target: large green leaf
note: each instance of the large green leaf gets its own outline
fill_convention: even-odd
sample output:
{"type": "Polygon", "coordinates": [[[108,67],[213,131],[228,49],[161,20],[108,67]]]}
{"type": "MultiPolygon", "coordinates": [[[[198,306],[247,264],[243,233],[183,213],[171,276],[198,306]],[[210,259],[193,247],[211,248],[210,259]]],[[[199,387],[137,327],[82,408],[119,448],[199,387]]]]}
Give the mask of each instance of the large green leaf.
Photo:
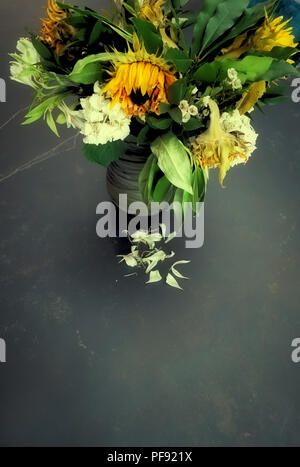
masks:
{"type": "Polygon", "coordinates": [[[180,79],[176,81],[168,88],[168,99],[169,103],[173,105],[177,105],[184,99],[187,89],[187,84],[186,79],[180,79]]]}
{"type": "Polygon", "coordinates": [[[148,158],[139,176],[139,181],[138,179],[140,193],[142,194],[142,198],[145,203],[148,204],[148,183],[150,171],[154,160],[155,160],[155,157],[152,153],[148,158]]]}
{"type": "Polygon", "coordinates": [[[185,52],[178,49],[172,48],[170,48],[164,56],[164,61],[173,63],[177,71],[182,73],[186,73],[190,67],[193,62],[193,61],[185,52]]]}
{"type": "Polygon", "coordinates": [[[146,121],[149,125],[151,128],[159,130],[164,130],[168,129],[171,125],[172,123],[172,119],[170,118],[158,118],[151,116],[147,116],[146,121]]]}
{"type": "Polygon", "coordinates": [[[300,72],[293,65],[288,63],[284,60],[273,60],[273,61],[269,69],[266,73],[261,75],[258,79],[259,80],[271,81],[285,77],[294,76],[300,77],[300,72]]]}
{"type": "Polygon", "coordinates": [[[75,83],[83,84],[87,85],[89,84],[93,84],[97,81],[101,81],[103,73],[103,69],[100,63],[96,62],[90,62],[92,63],[88,63],[80,73],[76,73],[72,72],[69,76],[70,80],[75,83]]]}
{"type": "Polygon", "coordinates": [[[42,42],[40,40],[33,36],[31,36],[31,40],[34,47],[38,53],[43,59],[52,61],[50,60],[52,59],[53,61],[53,54],[51,50],[42,42]]]}
{"type": "Polygon", "coordinates": [[[153,154],[158,158],[158,166],[173,185],[186,191],[193,194],[193,191],[191,183],[191,165],[189,156],[184,146],[178,138],[171,132],[169,132],[159,137],[152,143],[151,147],[153,154]]]}
{"type": "Polygon", "coordinates": [[[69,77],[72,81],[72,77],[75,76],[79,75],[83,72],[86,67],[92,63],[97,63],[111,61],[114,55],[115,54],[109,53],[99,53],[101,54],[96,54],[90,55],[86,57],[83,59],[78,60],[69,76],[69,77]]]}
{"type": "Polygon", "coordinates": [[[138,36],[144,43],[146,50],[151,54],[155,54],[160,53],[163,47],[163,42],[160,34],[153,24],[147,21],[145,21],[135,17],[132,17],[131,20],[134,25],[136,31],[138,36]]]}
{"type": "Polygon", "coordinates": [[[210,45],[222,35],[227,31],[231,29],[236,22],[237,19],[242,15],[249,3],[249,0],[224,0],[226,1],[219,2],[215,15],[210,19],[207,25],[204,36],[202,46],[200,52],[202,52],[210,45]]]}
{"type": "Polygon", "coordinates": [[[99,145],[85,144],[83,148],[83,154],[90,162],[94,162],[107,167],[111,164],[110,163],[118,159],[125,152],[126,146],[125,141],[117,140],[119,141],[109,142],[103,145],[99,145]]]}
{"type": "Polygon", "coordinates": [[[206,83],[222,82],[227,76],[228,69],[233,68],[237,71],[242,82],[244,83],[248,81],[251,82],[259,81],[267,73],[271,66],[274,59],[271,57],[261,57],[249,55],[241,60],[233,59],[218,60],[213,62],[202,65],[196,72],[193,78],[197,81],[208,82],[206,83]]]}
{"type": "Polygon", "coordinates": [[[212,16],[214,14],[219,3],[219,0],[206,0],[198,16],[197,17],[193,32],[191,52],[192,56],[196,55],[200,51],[202,42],[203,35],[208,22],[212,16]]]}
{"type": "Polygon", "coordinates": [[[152,198],[154,202],[156,202],[160,203],[165,200],[168,193],[172,184],[170,182],[165,175],[157,182],[157,183],[154,190],[152,198]]]}
{"type": "Polygon", "coordinates": [[[151,201],[154,189],[154,182],[156,174],[160,171],[157,163],[157,159],[152,153],[148,158],[140,174],[139,179],[139,188],[142,195],[143,200],[147,205],[151,201]]]}

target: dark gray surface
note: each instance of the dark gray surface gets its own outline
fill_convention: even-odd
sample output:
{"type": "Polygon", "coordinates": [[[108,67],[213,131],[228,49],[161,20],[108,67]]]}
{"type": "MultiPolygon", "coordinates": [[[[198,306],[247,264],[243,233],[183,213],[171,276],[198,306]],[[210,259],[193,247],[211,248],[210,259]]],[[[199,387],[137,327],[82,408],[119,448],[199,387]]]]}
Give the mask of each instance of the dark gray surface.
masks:
{"type": "MultiPolygon", "coordinates": [[[[290,102],[280,107],[269,109],[266,115],[257,114],[255,126],[260,132],[259,147],[247,167],[233,168],[228,177],[225,190],[219,187],[215,176],[211,179],[206,206],[206,245],[200,250],[185,250],[182,240],[173,244],[179,257],[193,260],[185,270],[192,277],[185,285],[184,293],[162,286],[145,287],[142,279],[123,278],[124,271],[113,256],[125,247],[116,240],[99,240],[95,234],[96,205],[107,198],[104,169],[88,163],[81,154],[81,144],[19,174],[0,184],[1,225],[0,244],[1,273],[0,336],[7,341],[7,364],[0,364],[0,445],[187,445],[300,445],[300,367],[291,362],[291,340],[300,336],[299,283],[299,128],[300,106],[290,102]]],[[[42,124],[20,128],[21,116],[1,130],[0,173],[6,174],[23,162],[47,151],[59,143],[42,124]]],[[[1,77],[8,79],[8,52],[13,51],[25,25],[37,29],[43,1],[14,0],[0,5],[1,27],[0,55],[1,77]]],[[[30,90],[8,81],[8,102],[0,105],[0,124],[29,102],[30,90]]],[[[81,2],[95,8],[99,1],[81,2]]],[[[62,139],[71,135],[66,131],[62,139]]]]}

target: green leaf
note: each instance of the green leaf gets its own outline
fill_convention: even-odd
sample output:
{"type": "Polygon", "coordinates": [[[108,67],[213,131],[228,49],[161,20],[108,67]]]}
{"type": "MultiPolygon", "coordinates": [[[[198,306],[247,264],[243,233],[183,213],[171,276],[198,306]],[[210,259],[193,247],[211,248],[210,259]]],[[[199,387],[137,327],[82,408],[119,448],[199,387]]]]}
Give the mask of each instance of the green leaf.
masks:
{"type": "Polygon", "coordinates": [[[147,196],[148,202],[152,200],[154,185],[153,187],[156,174],[160,171],[159,167],[157,163],[157,159],[154,157],[152,161],[152,164],[149,173],[147,187],[147,196]]]}
{"type": "Polygon", "coordinates": [[[109,142],[103,145],[97,145],[85,144],[83,148],[83,153],[86,158],[91,162],[97,163],[106,167],[110,166],[110,163],[118,159],[125,152],[126,146],[125,141],[118,140],[119,141],[109,142]]]}
{"type": "Polygon", "coordinates": [[[90,35],[88,44],[89,46],[93,45],[99,40],[101,35],[106,31],[106,29],[100,21],[97,21],[94,26],[92,30],[90,35]]]}
{"type": "Polygon", "coordinates": [[[249,3],[249,0],[226,0],[219,3],[217,7],[215,15],[209,20],[206,28],[200,52],[202,52],[216,40],[226,32],[232,28],[236,22],[241,16],[246,9],[249,3]]]}
{"type": "Polygon", "coordinates": [[[169,114],[174,121],[178,124],[182,125],[182,114],[181,110],[177,107],[175,108],[171,108],[169,112],[169,114]]]}
{"type": "Polygon", "coordinates": [[[199,14],[197,17],[193,32],[191,52],[192,56],[195,56],[200,50],[202,42],[204,32],[208,22],[211,18],[213,14],[214,14],[219,3],[219,0],[206,0],[203,5],[199,14]]]}
{"type": "Polygon", "coordinates": [[[146,120],[150,127],[154,129],[162,130],[166,130],[167,129],[171,126],[172,122],[172,119],[168,118],[163,118],[159,119],[155,117],[151,116],[147,116],[147,118],[146,120]]]}
{"type": "Polygon", "coordinates": [[[251,52],[251,55],[260,56],[266,56],[274,58],[278,60],[285,60],[285,61],[294,54],[297,53],[297,49],[293,47],[275,47],[270,51],[259,51],[251,52]]]}
{"type": "Polygon", "coordinates": [[[81,14],[75,13],[66,18],[64,21],[68,24],[74,27],[74,28],[81,29],[86,27],[88,23],[87,22],[87,18],[81,14]]]}
{"type": "Polygon", "coordinates": [[[46,118],[47,124],[51,130],[52,130],[55,135],[59,137],[59,136],[55,122],[51,111],[49,111],[47,112],[47,116],[46,118]]]}
{"type": "Polygon", "coordinates": [[[284,60],[273,60],[273,61],[268,71],[260,75],[257,80],[271,81],[285,77],[294,76],[300,77],[300,73],[292,64],[288,63],[284,60]]]}
{"type": "Polygon", "coordinates": [[[141,145],[146,143],[148,138],[149,130],[150,132],[149,125],[148,127],[147,125],[142,128],[137,137],[137,145],[141,145]]]}
{"type": "Polygon", "coordinates": [[[39,40],[33,36],[32,35],[31,40],[33,45],[36,50],[41,57],[46,60],[50,60],[53,59],[53,55],[51,50],[49,50],[47,46],[39,40]]]}
{"type": "Polygon", "coordinates": [[[156,54],[160,53],[163,47],[163,42],[160,34],[154,25],[151,23],[135,17],[131,17],[131,22],[133,23],[138,36],[144,43],[146,50],[151,54],[156,54]]]}
{"type": "Polygon", "coordinates": [[[23,125],[26,125],[34,122],[45,116],[47,111],[51,111],[60,104],[62,100],[63,100],[67,93],[63,93],[65,94],[56,95],[48,98],[44,100],[38,105],[32,109],[27,113],[25,117],[26,119],[23,125]]]}
{"type": "Polygon", "coordinates": [[[276,1],[272,0],[266,2],[260,3],[251,8],[247,8],[244,13],[238,21],[228,33],[220,40],[214,44],[210,51],[211,52],[217,49],[220,49],[223,44],[229,42],[243,33],[255,27],[260,20],[265,17],[265,8],[269,15],[272,11],[276,1]]]}
{"type": "Polygon", "coordinates": [[[239,73],[239,77],[244,84],[246,81],[253,82],[265,79],[264,76],[268,71],[273,63],[274,59],[270,57],[261,57],[249,55],[241,60],[233,59],[225,59],[216,61],[202,65],[195,73],[193,77],[195,81],[200,81],[209,83],[220,82],[224,81],[227,77],[227,72],[229,68],[234,68],[239,73]]]}
{"type": "Polygon", "coordinates": [[[160,171],[158,166],[156,157],[152,153],[148,158],[140,174],[139,179],[139,188],[142,195],[143,201],[147,204],[152,200],[153,186],[156,174],[160,171]]]}
{"type": "Polygon", "coordinates": [[[186,191],[193,194],[193,190],[191,184],[191,165],[189,156],[184,146],[178,138],[171,132],[169,132],[159,137],[152,143],[151,148],[152,152],[157,158],[159,167],[173,185],[186,191]]]}
{"type": "Polygon", "coordinates": [[[188,203],[193,203],[193,201],[194,193],[193,195],[185,191],[183,192],[182,203],[182,209],[185,216],[186,209],[189,208],[185,205],[188,203]]]}
{"type": "Polygon", "coordinates": [[[178,49],[173,48],[169,48],[164,57],[164,61],[173,63],[177,71],[182,73],[186,73],[190,67],[193,62],[193,61],[185,52],[178,49]]]}
{"type": "Polygon", "coordinates": [[[152,153],[148,158],[139,176],[139,182],[138,180],[140,193],[142,194],[143,201],[144,201],[147,205],[149,200],[148,197],[148,182],[149,176],[153,161],[155,157],[152,153]]]}
{"type": "Polygon", "coordinates": [[[193,117],[187,122],[182,124],[185,131],[194,131],[204,127],[204,126],[203,122],[195,117],[193,117]]]}
{"type": "Polygon", "coordinates": [[[169,104],[162,102],[161,102],[159,106],[160,115],[162,115],[168,113],[171,107],[170,104],[169,104]]]}
{"type": "Polygon", "coordinates": [[[170,182],[165,175],[157,182],[157,183],[153,193],[152,199],[155,203],[156,202],[160,203],[165,200],[168,193],[172,184],[170,182]]]}
{"type": "Polygon", "coordinates": [[[261,103],[267,105],[277,105],[287,101],[290,98],[287,96],[276,96],[272,97],[263,97],[265,98],[261,99],[261,103]]]}
{"type": "Polygon", "coordinates": [[[168,89],[168,100],[170,104],[175,105],[179,105],[180,103],[184,98],[187,91],[187,84],[186,79],[181,79],[174,82],[168,89]]]}
{"type": "Polygon", "coordinates": [[[203,171],[203,169],[199,167],[196,167],[193,174],[192,178],[194,194],[193,199],[193,209],[195,213],[197,211],[196,207],[197,207],[196,203],[205,201],[204,200],[204,199],[206,192],[206,182],[205,177],[203,171]]]}
{"type": "Polygon", "coordinates": [[[83,70],[79,73],[76,73],[72,72],[69,76],[70,80],[75,83],[84,84],[84,85],[93,84],[97,81],[101,81],[103,73],[103,71],[102,67],[100,63],[94,62],[95,63],[90,63],[85,66],[83,70]]]}
{"type": "Polygon", "coordinates": [[[99,54],[93,54],[88,56],[83,59],[78,60],[69,76],[69,77],[72,81],[72,76],[75,75],[81,74],[84,70],[86,66],[92,63],[103,62],[107,62],[112,60],[115,54],[111,53],[101,53],[99,54]]]}

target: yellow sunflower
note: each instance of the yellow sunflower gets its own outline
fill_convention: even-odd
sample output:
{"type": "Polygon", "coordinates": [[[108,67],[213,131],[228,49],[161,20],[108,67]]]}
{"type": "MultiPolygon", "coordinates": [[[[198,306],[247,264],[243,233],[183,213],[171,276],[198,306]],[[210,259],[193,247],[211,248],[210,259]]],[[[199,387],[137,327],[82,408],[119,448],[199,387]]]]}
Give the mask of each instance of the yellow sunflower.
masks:
{"type": "Polygon", "coordinates": [[[298,44],[295,42],[295,38],[292,34],[293,28],[291,27],[286,27],[292,18],[288,20],[284,21],[283,17],[281,16],[274,19],[268,17],[267,12],[264,24],[260,27],[250,39],[250,47],[255,50],[262,51],[271,51],[275,47],[289,47],[296,48],[298,44]]]}
{"type": "Polygon", "coordinates": [[[253,34],[247,38],[247,35],[239,36],[229,48],[222,50],[223,58],[239,58],[240,56],[248,51],[262,51],[269,52],[275,47],[280,47],[284,48],[287,47],[296,48],[298,44],[295,42],[295,38],[292,33],[293,29],[292,27],[286,27],[292,18],[285,21],[282,16],[275,18],[270,18],[266,11],[264,24],[253,34]]]}
{"type": "Polygon", "coordinates": [[[148,53],[142,43],[141,45],[135,35],[133,45],[133,51],[128,44],[128,52],[123,54],[115,50],[113,60],[114,70],[111,78],[104,88],[103,92],[112,100],[112,107],[119,101],[128,116],[139,116],[143,118],[146,112],[152,112],[159,115],[159,104],[163,102],[168,103],[167,92],[168,87],[176,81],[175,73],[172,68],[163,61],[162,57],[148,53]]]}
{"type": "Polygon", "coordinates": [[[75,29],[64,21],[63,20],[68,16],[68,12],[58,6],[55,0],[48,0],[48,6],[47,11],[48,17],[42,21],[41,36],[41,40],[44,42],[56,51],[57,55],[62,55],[62,49],[69,43],[70,43],[75,33],[75,29]]]}

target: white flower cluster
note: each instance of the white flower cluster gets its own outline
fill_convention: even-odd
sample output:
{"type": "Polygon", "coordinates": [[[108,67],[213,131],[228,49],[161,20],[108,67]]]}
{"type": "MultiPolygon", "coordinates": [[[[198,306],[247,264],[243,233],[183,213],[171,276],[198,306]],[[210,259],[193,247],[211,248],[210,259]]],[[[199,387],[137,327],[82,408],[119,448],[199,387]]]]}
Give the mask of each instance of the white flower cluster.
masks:
{"type": "Polygon", "coordinates": [[[98,82],[94,85],[94,94],[91,96],[80,100],[81,105],[83,110],[78,111],[78,117],[82,120],[82,124],[78,125],[81,130],[81,132],[85,137],[83,141],[87,144],[93,144],[97,145],[118,140],[124,140],[130,133],[130,125],[131,119],[127,116],[120,103],[117,103],[111,108],[111,100],[106,99],[102,93],[102,90],[98,82]]]}
{"type": "Polygon", "coordinates": [[[234,68],[229,68],[227,71],[227,75],[228,77],[226,81],[225,82],[232,87],[233,90],[237,90],[242,88],[242,84],[237,72],[234,68]]]}
{"type": "Polygon", "coordinates": [[[19,54],[10,54],[16,60],[11,63],[10,69],[11,79],[13,80],[32,87],[34,88],[38,87],[34,81],[34,77],[38,77],[40,75],[40,71],[36,65],[40,62],[40,57],[33,45],[30,39],[26,38],[21,38],[18,42],[16,47],[19,54]]]}
{"type": "Polygon", "coordinates": [[[199,114],[198,109],[195,105],[190,105],[188,101],[186,100],[182,100],[179,105],[179,109],[181,110],[182,115],[182,119],[183,123],[187,123],[190,119],[191,117],[195,117],[199,114]]]}
{"type": "MultiPolygon", "coordinates": [[[[249,117],[240,114],[238,110],[235,110],[230,114],[226,112],[221,115],[220,122],[223,130],[229,133],[236,133],[238,138],[247,145],[247,151],[245,155],[249,158],[252,154],[256,148],[256,144],[258,135],[255,131],[251,125],[251,121],[249,117]]],[[[232,166],[236,165],[240,163],[245,163],[245,158],[235,158],[232,162],[232,166]]]]}

